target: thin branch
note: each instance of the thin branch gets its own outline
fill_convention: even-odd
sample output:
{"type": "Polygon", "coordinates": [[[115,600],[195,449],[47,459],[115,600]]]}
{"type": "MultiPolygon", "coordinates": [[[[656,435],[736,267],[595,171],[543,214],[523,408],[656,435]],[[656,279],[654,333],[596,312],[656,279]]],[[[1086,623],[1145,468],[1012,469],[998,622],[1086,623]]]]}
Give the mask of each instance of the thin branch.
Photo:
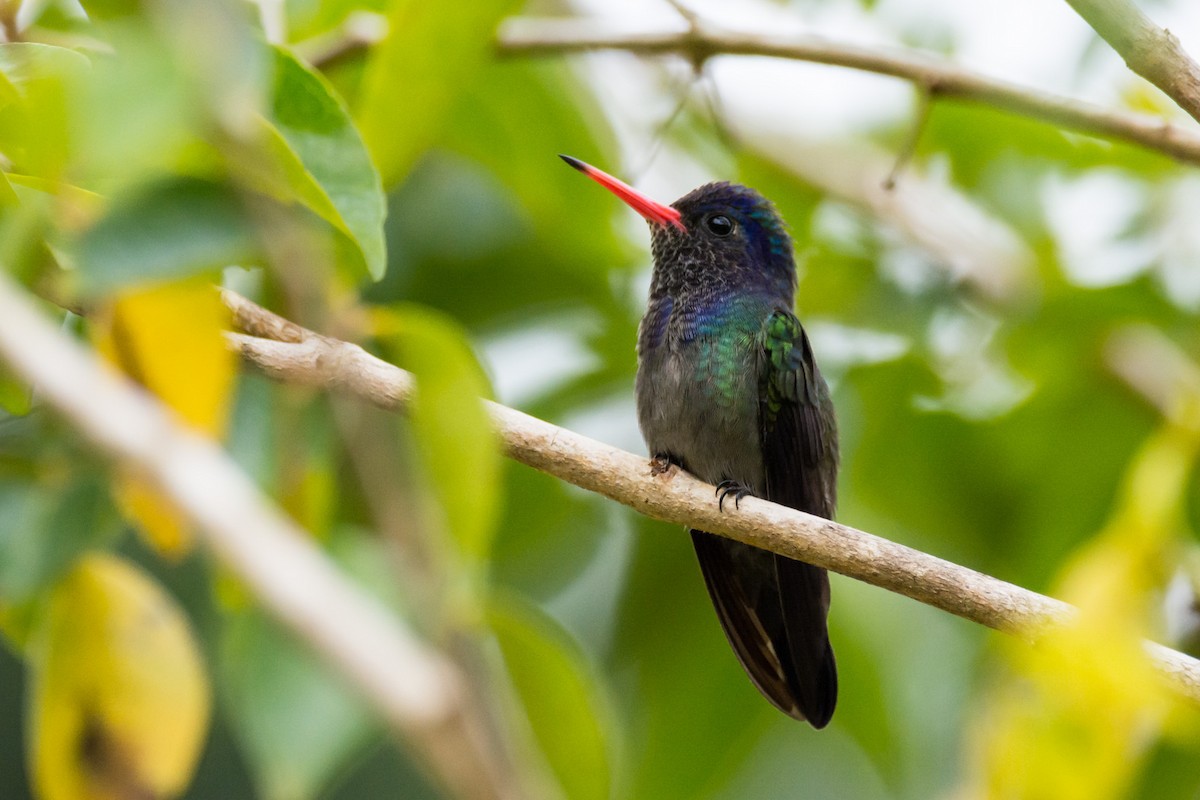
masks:
{"type": "MultiPolygon", "coordinates": [[[[650,517],[711,532],[824,567],[1005,632],[1031,639],[1069,621],[1076,611],[1070,605],[865,532],[752,497],[744,498],[740,509],[719,511],[711,486],[677,470],[653,476],[648,460],[489,401],[487,407],[509,457],[623,504],[650,517]]],[[[415,382],[410,374],[371,355],[359,346],[307,332],[300,342],[279,342],[253,335],[230,333],[229,342],[244,358],[275,379],[348,393],[382,408],[402,412],[415,394],[415,382]]],[[[1167,680],[1186,696],[1200,702],[1200,661],[1155,643],[1146,643],[1147,652],[1167,680]]],[[[227,290],[223,296],[248,334],[261,334],[280,329],[278,316],[227,290]]]]}
{"type": "Polygon", "coordinates": [[[1140,395],[1164,417],[1184,426],[1195,426],[1200,409],[1196,408],[1194,398],[1200,397],[1200,367],[1177,345],[1161,331],[1149,325],[1128,325],[1117,330],[1109,336],[1104,348],[1104,356],[1110,370],[1126,384],[1140,395]]]}
{"type": "Polygon", "coordinates": [[[922,134],[927,126],[933,103],[933,99],[930,92],[922,86],[919,92],[917,107],[909,133],[897,154],[894,165],[882,185],[886,191],[893,191],[900,175],[916,153],[922,134]]]}
{"type": "Polygon", "coordinates": [[[18,20],[18,13],[21,5],[19,0],[0,0],[0,32],[3,36],[2,41],[8,43],[21,41],[21,32],[18,20]]]}
{"type": "Polygon", "coordinates": [[[1034,282],[1034,255],[1022,238],[1008,225],[943,179],[912,170],[889,191],[878,177],[889,173],[897,156],[867,142],[828,141],[815,144],[740,119],[727,128],[731,136],[751,153],[829,194],[866,210],[933,256],[933,262],[948,273],[955,282],[966,285],[978,297],[1002,306],[1028,298],[1034,282]]]}
{"type": "Polygon", "coordinates": [[[344,22],[334,30],[317,36],[299,43],[294,47],[298,54],[313,66],[323,70],[328,69],[336,63],[378,44],[386,38],[389,30],[388,21],[384,15],[365,11],[357,11],[349,14],[344,22]]]}
{"type": "Polygon", "coordinates": [[[1130,0],[1066,0],[1071,6],[1124,60],[1130,69],[1163,91],[1191,116],[1200,122],[1200,65],[1190,57],[1176,37],[1167,30],[1158,26],[1130,0]]]}
{"type": "Polygon", "coordinates": [[[253,0],[259,11],[259,19],[266,41],[274,45],[281,45],[287,42],[287,21],[283,0],[253,0]]]}
{"type": "MultiPolygon", "coordinates": [[[[0,358],[19,376],[37,387],[38,395],[121,467],[146,477],[196,525],[201,538],[227,566],[244,581],[264,607],[342,673],[359,690],[393,729],[407,738],[438,778],[459,797],[497,800],[515,797],[464,703],[463,677],[446,658],[426,645],[389,612],[341,576],[301,529],[276,508],[214,442],[183,427],[161,404],[132,385],[47,321],[20,288],[0,273],[0,358]]],[[[283,324],[270,330],[285,337],[291,328],[283,324]]]]}
{"type": "Polygon", "coordinates": [[[498,45],[501,54],[547,55],[608,49],[648,55],[676,54],[699,62],[717,55],[757,55],[834,65],[901,78],[928,89],[932,98],[949,98],[988,105],[1102,138],[1121,140],[1166,154],[1182,162],[1200,164],[1200,132],[1173,124],[1155,116],[1114,110],[971,72],[945,59],[901,49],[876,46],[869,47],[837,42],[813,35],[776,36],[723,30],[706,23],[686,30],[627,34],[606,32],[588,20],[547,20],[524,18],[509,21],[501,30],[498,45]]]}
{"type": "Polygon", "coordinates": [[[682,0],[666,0],[681,18],[692,28],[701,24],[701,19],[698,13],[685,4],[682,0]]]}

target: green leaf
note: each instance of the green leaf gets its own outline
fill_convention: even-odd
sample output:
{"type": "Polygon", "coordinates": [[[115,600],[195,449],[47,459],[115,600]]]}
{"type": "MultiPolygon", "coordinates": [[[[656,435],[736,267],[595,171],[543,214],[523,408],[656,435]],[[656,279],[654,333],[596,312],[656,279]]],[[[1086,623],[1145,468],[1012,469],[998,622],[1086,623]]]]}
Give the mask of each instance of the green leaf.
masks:
{"type": "Polygon", "coordinates": [[[286,26],[291,42],[325,42],[335,37],[345,37],[347,30],[360,23],[361,19],[385,15],[392,4],[391,0],[304,0],[306,1],[285,3],[286,26]]]}
{"type": "Polygon", "coordinates": [[[158,182],[116,203],[111,211],[77,240],[79,266],[84,291],[94,294],[101,294],[132,283],[185,277],[209,269],[242,262],[255,256],[256,245],[252,228],[242,211],[239,199],[231,189],[224,185],[192,178],[174,178],[158,182]]]}
{"type": "Polygon", "coordinates": [[[116,532],[117,526],[106,483],[97,475],[82,475],[63,486],[54,485],[46,481],[34,482],[7,480],[0,483],[0,598],[13,603],[23,602],[60,575],[84,549],[98,545],[116,532]]]}
{"type": "Polygon", "coordinates": [[[407,306],[395,311],[380,311],[378,322],[381,333],[394,352],[396,362],[416,375],[418,392],[410,417],[419,449],[448,527],[464,557],[479,564],[487,559],[492,542],[499,490],[500,461],[499,444],[481,398],[491,393],[461,328],[448,317],[421,307],[407,306]]]}
{"type": "Polygon", "coordinates": [[[128,20],[104,25],[112,54],[97,58],[87,76],[70,98],[70,130],[72,146],[71,181],[111,196],[119,195],[123,188],[178,170],[180,164],[195,160],[202,137],[210,133],[211,121],[194,80],[189,78],[178,51],[145,21],[128,20]]]}
{"type": "Polygon", "coordinates": [[[89,68],[89,60],[73,50],[56,46],[30,43],[0,43],[0,72],[5,78],[0,84],[0,151],[12,164],[13,171],[56,177],[65,169],[70,147],[68,117],[69,97],[73,86],[89,68]]]}
{"type": "Polygon", "coordinates": [[[80,4],[91,19],[114,19],[135,14],[141,9],[142,3],[138,0],[81,0],[80,4]]]}
{"type": "Polygon", "coordinates": [[[284,50],[276,49],[274,86],[270,117],[263,142],[270,163],[257,171],[263,189],[280,199],[299,201],[347,236],[359,250],[368,275],[378,280],[387,269],[383,228],[386,206],[379,176],[347,111],[327,81],[284,50]]]}
{"type": "Polygon", "coordinates": [[[607,222],[616,215],[625,213],[620,205],[614,207],[606,196],[579,191],[579,174],[565,167],[556,154],[569,145],[573,154],[605,164],[604,151],[617,149],[603,120],[599,124],[581,111],[573,99],[579,89],[570,70],[559,64],[516,59],[488,65],[479,72],[456,104],[444,137],[446,146],[484,165],[518,199],[527,220],[536,227],[543,251],[547,252],[524,270],[545,269],[546,278],[563,271],[589,277],[601,276],[610,266],[630,263],[628,244],[607,222]],[[472,132],[487,131],[486,139],[472,132]]]}
{"type": "Polygon", "coordinates": [[[569,800],[606,800],[610,795],[612,776],[607,725],[610,712],[581,652],[553,620],[528,603],[510,596],[491,600],[488,611],[488,621],[497,638],[510,676],[524,707],[534,734],[550,767],[569,800]]]}
{"type": "Polygon", "coordinates": [[[28,414],[32,407],[32,390],[28,385],[16,379],[4,369],[0,369],[0,409],[15,416],[22,416],[28,414]]]}
{"type": "Polygon", "coordinates": [[[19,204],[19,199],[6,173],[0,172],[0,208],[9,207],[19,204]]]}
{"type": "Polygon", "coordinates": [[[3,566],[0,570],[0,594],[7,602],[18,602],[28,596],[35,582],[27,580],[25,576],[31,565],[40,560],[40,547],[41,519],[48,515],[52,497],[48,491],[35,487],[28,482],[6,481],[0,484],[0,545],[0,555],[3,566]]]}
{"type": "MultiPolygon", "coordinates": [[[[568,147],[577,155],[603,164],[603,122],[585,116],[576,102],[578,88],[565,64],[518,60],[486,63],[459,97],[437,141],[437,148],[425,154],[392,195],[387,227],[392,265],[387,276],[368,293],[373,303],[401,299],[448,309],[468,326],[506,326],[527,316],[530,308],[545,309],[594,305],[598,297],[612,297],[612,270],[646,266],[645,248],[635,250],[610,220],[625,212],[604,193],[582,191],[578,173],[566,167],[555,154],[568,147]],[[453,222],[453,234],[445,234],[447,214],[453,222]],[[481,279],[486,275],[504,275],[504,280],[481,279]]],[[[609,320],[604,326],[625,356],[631,339],[623,339],[609,320]]]]}
{"type": "Polygon", "coordinates": [[[368,709],[322,661],[257,612],[242,613],[227,622],[223,649],[225,705],[264,800],[302,800],[316,796],[343,763],[368,741],[375,727],[368,709]]]}
{"type": "Polygon", "coordinates": [[[363,135],[387,186],[392,186],[406,176],[420,154],[437,141],[454,100],[467,87],[491,50],[493,35],[499,21],[517,5],[513,0],[485,0],[457,5],[451,14],[438,4],[412,0],[397,0],[389,17],[390,36],[373,51],[363,79],[363,90],[357,114],[363,135]]]}
{"type": "MultiPolygon", "coordinates": [[[[8,71],[13,71],[12,67],[7,60],[0,68],[7,71],[0,71],[0,109],[12,104],[21,102],[21,92],[16,84],[8,76],[8,71]]],[[[11,59],[12,55],[15,51],[7,51],[0,47],[0,52],[7,53],[7,58],[11,59]]]]}

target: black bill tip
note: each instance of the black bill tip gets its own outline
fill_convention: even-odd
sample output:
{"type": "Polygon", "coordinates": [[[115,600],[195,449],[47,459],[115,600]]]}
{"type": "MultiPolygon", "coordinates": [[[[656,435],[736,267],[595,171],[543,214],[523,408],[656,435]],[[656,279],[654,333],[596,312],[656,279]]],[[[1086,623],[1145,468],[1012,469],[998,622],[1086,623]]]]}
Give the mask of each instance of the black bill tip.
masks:
{"type": "Polygon", "coordinates": [[[576,158],[563,154],[559,154],[559,156],[562,160],[575,169],[586,174],[588,173],[588,165],[576,158]]]}

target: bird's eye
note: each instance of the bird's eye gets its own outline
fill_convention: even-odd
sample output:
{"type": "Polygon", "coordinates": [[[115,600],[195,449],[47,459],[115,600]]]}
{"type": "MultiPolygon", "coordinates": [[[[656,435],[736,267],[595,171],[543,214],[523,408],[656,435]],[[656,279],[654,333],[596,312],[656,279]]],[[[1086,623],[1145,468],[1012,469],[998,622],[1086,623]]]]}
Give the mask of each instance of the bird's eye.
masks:
{"type": "Polygon", "coordinates": [[[729,217],[722,215],[713,215],[706,220],[706,226],[710,232],[719,237],[724,237],[729,235],[734,229],[734,224],[729,217]]]}

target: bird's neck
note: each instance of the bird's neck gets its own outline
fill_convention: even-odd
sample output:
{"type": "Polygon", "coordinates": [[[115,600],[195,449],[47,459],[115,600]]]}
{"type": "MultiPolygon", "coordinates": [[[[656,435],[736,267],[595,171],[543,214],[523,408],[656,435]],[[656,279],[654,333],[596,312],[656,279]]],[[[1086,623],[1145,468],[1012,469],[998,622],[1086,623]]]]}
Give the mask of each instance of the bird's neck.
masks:
{"type": "Polygon", "coordinates": [[[794,300],[794,282],[785,280],[773,281],[762,275],[736,269],[714,269],[713,265],[684,263],[664,268],[656,264],[651,281],[650,301],[671,297],[677,306],[695,306],[704,307],[742,297],[757,298],[770,305],[792,309],[794,300]]]}

